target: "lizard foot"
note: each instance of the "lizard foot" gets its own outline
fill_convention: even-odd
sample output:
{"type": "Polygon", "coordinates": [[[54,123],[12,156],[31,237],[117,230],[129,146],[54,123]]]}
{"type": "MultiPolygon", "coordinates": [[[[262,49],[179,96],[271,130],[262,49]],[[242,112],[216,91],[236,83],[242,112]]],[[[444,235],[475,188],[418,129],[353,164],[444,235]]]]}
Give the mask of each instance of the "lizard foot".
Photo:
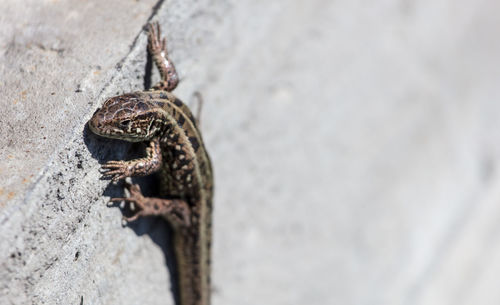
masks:
{"type": "Polygon", "coordinates": [[[138,209],[133,216],[129,217],[123,217],[128,223],[135,220],[142,216],[147,216],[147,209],[144,208],[148,206],[147,202],[147,198],[143,196],[142,192],[138,184],[134,184],[126,183],[125,185],[128,190],[130,194],[128,197],[114,198],[109,199],[112,202],[119,202],[124,201],[128,203],[133,203],[135,209],[138,209]]]}
{"type": "Polygon", "coordinates": [[[132,169],[129,163],[130,162],[122,161],[108,161],[108,162],[101,166],[102,173],[104,178],[111,178],[112,181],[116,182],[127,177],[133,176],[132,175],[132,169]]]}
{"type": "Polygon", "coordinates": [[[159,54],[163,52],[167,54],[166,42],[166,38],[161,39],[161,32],[160,27],[158,22],[154,22],[154,23],[149,24],[148,35],[148,39],[149,43],[148,46],[152,54],[159,54]]]}
{"type": "Polygon", "coordinates": [[[140,217],[147,216],[164,216],[173,226],[177,227],[181,226],[185,227],[190,225],[190,212],[188,204],[184,200],[176,199],[165,199],[149,197],[144,197],[138,184],[134,184],[126,183],[125,185],[130,194],[128,197],[115,198],[111,198],[110,202],[119,202],[123,201],[133,203],[137,210],[133,216],[129,217],[124,217],[125,221],[130,222],[134,221],[140,217]]]}

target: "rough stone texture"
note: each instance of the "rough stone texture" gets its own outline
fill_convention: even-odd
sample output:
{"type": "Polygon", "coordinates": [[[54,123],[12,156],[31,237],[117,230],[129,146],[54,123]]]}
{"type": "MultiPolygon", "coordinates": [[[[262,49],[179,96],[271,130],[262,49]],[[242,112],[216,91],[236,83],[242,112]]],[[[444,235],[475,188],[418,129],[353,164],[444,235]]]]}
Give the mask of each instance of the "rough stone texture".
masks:
{"type": "Polygon", "coordinates": [[[348,1],[180,1],[19,1],[7,0],[0,5],[0,89],[2,103],[0,125],[0,304],[173,304],[166,261],[168,230],[160,219],[145,219],[123,229],[120,209],[105,206],[109,197],[123,194],[121,188],[99,178],[99,163],[140,154],[141,146],[100,139],[88,133],[84,124],[107,96],[142,88],[159,77],[155,73],[150,81],[142,28],[150,18],[160,20],[182,80],[175,94],[194,105],[193,91],[200,91],[204,98],[202,128],[216,173],[214,267],[214,304],[499,304],[500,236],[499,114],[500,42],[496,31],[500,26],[499,1],[348,1]]]}

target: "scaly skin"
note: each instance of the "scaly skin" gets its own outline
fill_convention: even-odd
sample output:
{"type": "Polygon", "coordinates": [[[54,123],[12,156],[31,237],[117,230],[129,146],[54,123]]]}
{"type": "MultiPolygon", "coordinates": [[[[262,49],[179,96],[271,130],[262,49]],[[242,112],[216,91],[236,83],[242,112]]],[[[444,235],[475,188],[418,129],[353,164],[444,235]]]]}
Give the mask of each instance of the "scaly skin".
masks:
{"type": "Polygon", "coordinates": [[[129,177],[150,175],[155,172],[159,172],[161,198],[144,197],[138,185],[125,184],[131,195],[126,198],[112,198],[111,201],[124,201],[134,203],[138,210],[133,216],[124,219],[131,221],[143,216],[155,215],[164,217],[174,229],[173,243],[178,268],[179,305],[210,305],[210,261],[212,198],[213,181],[211,164],[195,119],[187,106],[169,92],[175,88],[179,80],[174,67],[167,55],[165,39],[161,39],[158,23],[149,25],[149,49],[163,79],[152,90],[125,94],[108,99],[89,121],[89,128],[97,135],[134,142],[149,141],[149,146],[146,151],[146,157],[128,161],[110,161],[103,165],[104,176],[116,181],[129,177]]]}

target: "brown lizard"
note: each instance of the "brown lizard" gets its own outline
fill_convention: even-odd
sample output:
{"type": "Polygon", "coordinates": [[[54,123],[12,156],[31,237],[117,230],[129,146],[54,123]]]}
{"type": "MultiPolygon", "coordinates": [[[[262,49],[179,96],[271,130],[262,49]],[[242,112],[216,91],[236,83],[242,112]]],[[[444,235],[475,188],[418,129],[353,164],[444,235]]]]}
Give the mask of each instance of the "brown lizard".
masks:
{"type": "Polygon", "coordinates": [[[90,130],[100,136],[135,142],[145,141],[149,143],[146,153],[146,157],[128,161],[109,161],[103,165],[103,176],[116,181],[133,176],[144,176],[159,172],[161,198],[144,197],[138,185],[126,184],[131,196],[124,198],[111,198],[113,202],[123,201],[133,203],[137,210],[132,217],[124,217],[128,222],[143,216],[155,215],[164,217],[170,224],[174,230],[173,244],[178,271],[179,305],[210,305],[211,223],[213,181],[211,163],[203,143],[196,121],[188,107],[170,92],[177,86],[178,78],[175,68],[168,56],[165,38],[161,39],[159,23],[149,24],[148,39],[148,46],[161,76],[161,81],[151,90],[124,94],[110,98],[94,114],[89,123],[90,130]]]}

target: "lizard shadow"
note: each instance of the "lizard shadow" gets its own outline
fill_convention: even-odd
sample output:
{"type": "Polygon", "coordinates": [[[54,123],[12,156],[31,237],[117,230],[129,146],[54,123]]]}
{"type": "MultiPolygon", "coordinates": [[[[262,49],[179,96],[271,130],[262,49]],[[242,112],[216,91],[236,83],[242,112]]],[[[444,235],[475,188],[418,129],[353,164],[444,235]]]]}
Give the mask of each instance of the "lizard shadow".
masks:
{"type": "MultiPolygon", "coordinates": [[[[159,217],[142,217],[132,222],[128,223],[124,226],[132,230],[138,237],[146,235],[161,249],[164,255],[164,260],[169,273],[170,283],[170,287],[174,300],[175,304],[179,304],[179,299],[177,283],[177,271],[174,251],[172,245],[172,230],[169,224],[163,219],[159,217]]],[[[90,130],[86,124],[83,133],[84,142],[93,158],[97,160],[99,164],[103,164],[110,160],[128,160],[143,157],[146,145],[143,143],[131,143],[124,141],[103,138],[95,135],[90,130]]],[[[132,178],[132,183],[139,184],[144,195],[148,197],[158,197],[158,184],[155,175],[149,175],[151,176],[132,178]]],[[[125,192],[123,182],[116,184],[110,182],[103,192],[103,196],[111,198],[118,197],[125,197],[125,192]]],[[[129,204],[111,203],[110,201],[109,208],[119,207],[124,217],[132,216],[134,213],[129,204]]]]}

